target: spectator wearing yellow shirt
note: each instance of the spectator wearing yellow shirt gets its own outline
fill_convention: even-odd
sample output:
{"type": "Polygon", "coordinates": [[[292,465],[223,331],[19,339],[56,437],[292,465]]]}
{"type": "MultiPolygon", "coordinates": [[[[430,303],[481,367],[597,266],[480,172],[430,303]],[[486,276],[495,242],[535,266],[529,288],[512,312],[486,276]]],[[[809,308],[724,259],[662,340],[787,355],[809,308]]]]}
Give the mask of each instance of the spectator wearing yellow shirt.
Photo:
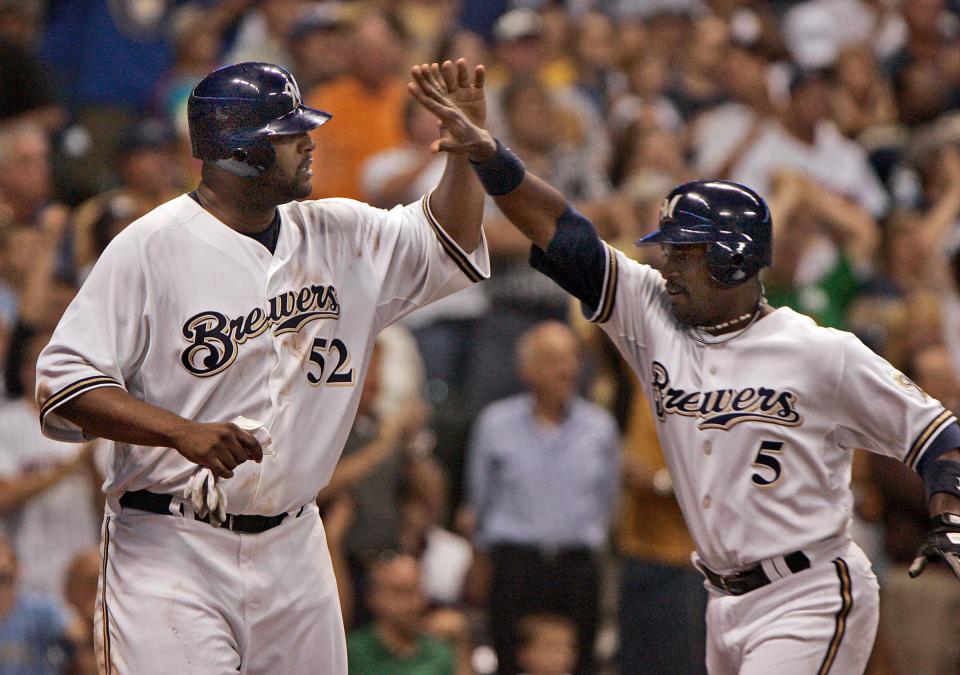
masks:
{"type": "Polygon", "coordinates": [[[672,484],[663,459],[649,403],[636,385],[623,441],[623,509],[618,534],[618,547],[623,557],[619,603],[620,652],[620,673],[682,673],[686,675],[705,673],[705,614],[707,597],[702,576],[691,566],[690,557],[693,546],[672,491],[672,484]]]}

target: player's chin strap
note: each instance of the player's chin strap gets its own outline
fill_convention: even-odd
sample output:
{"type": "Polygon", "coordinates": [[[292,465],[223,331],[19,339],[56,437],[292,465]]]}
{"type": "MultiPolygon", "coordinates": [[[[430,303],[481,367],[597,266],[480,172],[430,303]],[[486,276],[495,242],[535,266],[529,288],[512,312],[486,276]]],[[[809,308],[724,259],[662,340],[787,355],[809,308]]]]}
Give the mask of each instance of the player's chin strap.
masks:
{"type": "MultiPolygon", "coordinates": [[[[919,575],[929,562],[942,561],[946,563],[958,578],[960,578],[960,514],[948,513],[941,513],[931,519],[926,537],[909,569],[909,576],[914,577],[919,575]]],[[[945,493],[960,499],[960,461],[939,459],[929,463],[922,472],[928,496],[939,493],[945,493]]]]}

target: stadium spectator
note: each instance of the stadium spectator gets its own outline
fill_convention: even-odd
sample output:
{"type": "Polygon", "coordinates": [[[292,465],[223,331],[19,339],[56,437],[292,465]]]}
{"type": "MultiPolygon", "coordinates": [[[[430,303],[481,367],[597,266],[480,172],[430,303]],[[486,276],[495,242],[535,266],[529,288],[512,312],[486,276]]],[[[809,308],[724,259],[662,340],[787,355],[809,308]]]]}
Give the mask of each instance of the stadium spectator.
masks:
{"type": "Polygon", "coordinates": [[[379,151],[400,147],[405,141],[402,110],[409,96],[401,73],[407,64],[407,33],[395,15],[377,10],[368,10],[356,20],[349,38],[349,66],[344,74],[329,82],[313,88],[306,96],[307,103],[332,113],[338,133],[316,135],[316,156],[323,158],[324,167],[314,173],[312,198],[335,197],[362,199],[361,174],[363,162],[379,151]]]}
{"type": "Polygon", "coordinates": [[[25,592],[19,588],[20,563],[11,544],[4,535],[0,532],[0,672],[13,674],[48,675],[59,675],[73,654],[75,644],[82,641],[83,626],[79,620],[71,620],[57,603],[43,596],[25,592]]]}
{"type": "Polygon", "coordinates": [[[370,572],[370,588],[366,598],[374,619],[369,625],[348,635],[348,660],[350,672],[361,674],[388,673],[399,675],[452,675],[470,672],[469,661],[469,636],[466,623],[461,617],[451,620],[449,612],[442,618],[457,631],[458,643],[452,643],[438,638],[428,632],[427,601],[422,588],[422,571],[416,559],[408,555],[393,555],[373,562],[370,572]]]}
{"type": "Polygon", "coordinates": [[[623,501],[617,539],[622,560],[618,605],[619,663],[620,673],[675,672],[690,675],[705,674],[706,634],[705,616],[707,599],[702,576],[690,562],[692,543],[673,493],[672,484],[660,448],[652,412],[639,386],[635,382],[624,437],[623,481],[623,501]]]}
{"type": "MultiPolygon", "coordinates": [[[[367,569],[383,552],[398,549],[401,526],[401,500],[405,489],[418,489],[419,476],[433,461],[429,456],[429,447],[423,452],[411,449],[425,427],[428,411],[423,401],[415,401],[381,418],[376,407],[381,391],[381,370],[383,366],[383,346],[377,345],[373,350],[355,421],[341,458],[327,486],[321,491],[319,501],[323,503],[343,492],[349,493],[352,505],[352,524],[344,539],[343,548],[353,584],[353,598],[366,598],[367,569]]],[[[354,610],[354,624],[362,624],[369,618],[366,605],[358,604],[354,610]]]]}
{"type": "Polygon", "coordinates": [[[752,142],[747,144],[738,161],[731,165],[730,179],[752,186],[761,194],[771,195],[774,177],[779,170],[794,170],[803,173],[854,201],[874,217],[884,216],[889,206],[889,197],[867,160],[865,150],[842,136],[829,119],[829,85],[822,75],[811,72],[794,73],[790,85],[789,100],[778,121],[767,124],[752,142]]]}
{"type": "Polygon", "coordinates": [[[80,270],[89,269],[109,242],[125,225],[181,193],[180,178],[177,174],[174,156],[175,132],[163,119],[147,118],[132,123],[120,140],[117,163],[121,182],[118,188],[100,193],[77,207],[74,212],[73,224],[74,238],[74,265],[80,270]],[[105,225],[105,215],[109,224],[105,225]]]}
{"type": "Polygon", "coordinates": [[[101,561],[99,550],[95,545],[76,553],[67,569],[64,596],[68,606],[82,630],[78,631],[78,638],[75,642],[72,665],[68,670],[68,675],[98,675],[94,647],[94,616],[101,561]]]}
{"type": "Polygon", "coordinates": [[[50,334],[39,333],[28,341],[21,368],[22,396],[0,408],[0,521],[6,530],[22,564],[21,579],[25,590],[52,598],[62,598],[68,565],[76,553],[97,543],[102,510],[98,497],[101,478],[92,463],[93,444],[76,445],[54,441],[43,436],[35,422],[40,410],[34,400],[35,364],[40,351],[49,340],[50,334]]]}
{"type": "MultiPolygon", "coordinates": [[[[922,540],[928,520],[922,483],[902,464],[869,452],[870,486],[878,499],[884,533],[884,546],[889,565],[881,579],[881,592],[879,636],[885,648],[883,655],[889,663],[891,675],[937,675],[960,670],[960,644],[954,638],[960,628],[960,590],[947,569],[933,568],[930,579],[910,579],[906,571],[913,558],[914,547],[922,540]]],[[[905,371],[917,385],[952,409],[960,409],[960,376],[951,363],[949,353],[942,344],[933,343],[914,351],[905,371]]]]}
{"type": "Polygon", "coordinates": [[[34,224],[43,207],[47,205],[52,197],[53,189],[50,144],[46,135],[40,127],[30,122],[17,122],[0,127],[0,211],[4,211],[15,223],[34,224]]]}
{"type": "Polygon", "coordinates": [[[341,3],[328,1],[304,7],[290,29],[288,37],[288,48],[293,60],[292,72],[302,90],[309,91],[315,87],[332,81],[344,73],[349,65],[348,32],[348,12],[341,3]]]}
{"type": "Polygon", "coordinates": [[[580,648],[577,673],[593,672],[593,647],[599,620],[600,552],[606,542],[619,476],[619,435],[613,418],[603,409],[580,398],[575,391],[580,370],[579,344],[573,330],[558,322],[544,322],[525,333],[517,347],[517,367],[529,392],[494,402],[480,413],[467,450],[468,509],[475,526],[475,545],[489,557],[491,574],[488,602],[489,631],[501,665],[500,673],[518,673],[516,662],[517,622],[529,613],[548,612],[564,615],[576,623],[580,648]]]}
{"type": "Polygon", "coordinates": [[[224,57],[225,63],[236,63],[248,61],[258,61],[277,64],[288,69],[293,67],[294,61],[288,49],[287,37],[305,4],[304,0],[260,0],[252,5],[250,10],[242,14],[232,45],[224,57]]]}
{"type": "Polygon", "coordinates": [[[535,614],[522,618],[518,626],[518,643],[517,662],[523,670],[524,675],[569,675],[576,665],[578,648],[576,627],[570,619],[559,615],[543,614],[535,614]]]}

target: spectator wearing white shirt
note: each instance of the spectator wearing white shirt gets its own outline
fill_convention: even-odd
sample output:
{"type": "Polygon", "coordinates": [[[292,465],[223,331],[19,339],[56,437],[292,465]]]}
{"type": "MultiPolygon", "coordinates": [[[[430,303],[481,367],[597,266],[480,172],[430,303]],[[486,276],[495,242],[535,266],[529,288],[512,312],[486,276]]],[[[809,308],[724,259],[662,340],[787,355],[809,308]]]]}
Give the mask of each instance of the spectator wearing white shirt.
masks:
{"type": "Polygon", "coordinates": [[[38,354],[49,338],[48,334],[40,334],[30,339],[20,373],[24,391],[21,396],[0,408],[0,522],[10,538],[21,562],[21,584],[25,591],[62,599],[66,569],[76,552],[98,544],[101,517],[98,484],[100,479],[92,463],[93,443],[81,446],[52,440],[42,436],[38,422],[39,409],[34,400],[35,365],[38,354]]]}
{"type": "Polygon", "coordinates": [[[760,195],[770,195],[772,179],[780,171],[791,170],[803,173],[854,201],[875,217],[883,216],[889,207],[889,196],[868,162],[866,153],[861,147],[844,137],[829,119],[829,102],[827,84],[822,76],[814,72],[803,72],[796,75],[790,85],[790,98],[778,121],[766,125],[733,166],[729,179],[752,186],[760,195]]]}

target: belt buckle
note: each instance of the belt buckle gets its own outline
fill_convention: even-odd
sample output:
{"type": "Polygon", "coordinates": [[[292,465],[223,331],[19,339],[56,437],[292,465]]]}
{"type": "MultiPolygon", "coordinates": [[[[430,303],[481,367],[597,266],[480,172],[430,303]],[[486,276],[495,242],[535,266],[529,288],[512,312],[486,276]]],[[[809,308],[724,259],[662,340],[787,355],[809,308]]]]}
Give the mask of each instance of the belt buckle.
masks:
{"type": "Polygon", "coordinates": [[[234,515],[232,514],[227,514],[225,521],[220,526],[223,527],[233,532],[233,527],[234,515]]]}

